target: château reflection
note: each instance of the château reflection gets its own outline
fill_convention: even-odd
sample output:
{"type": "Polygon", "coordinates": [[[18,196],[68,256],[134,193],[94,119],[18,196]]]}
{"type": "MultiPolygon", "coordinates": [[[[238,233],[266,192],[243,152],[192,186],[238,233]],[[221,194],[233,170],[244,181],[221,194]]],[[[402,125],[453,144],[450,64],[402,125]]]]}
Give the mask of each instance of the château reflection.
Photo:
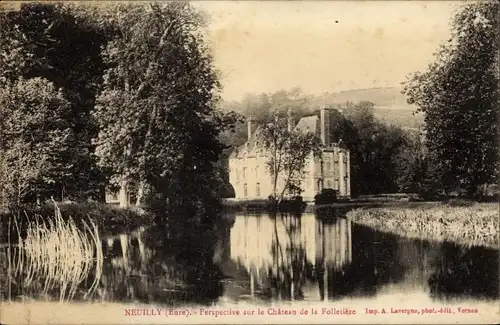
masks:
{"type": "Polygon", "coordinates": [[[257,288],[268,289],[274,298],[281,299],[328,299],[328,289],[329,278],[334,273],[344,273],[346,268],[352,261],[352,251],[351,222],[340,218],[328,224],[320,221],[312,214],[305,214],[301,216],[286,214],[279,214],[275,217],[267,216],[237,216],[230,235],[230,245],[231,259],[247,272],[250,278],[250,289],[252,296],[257,288]]]}
{"type": "MultiPolygon", "coordinates": [[[[89,300],[164,304],[168,305],[209,304],[227,301],[237,302],[243,300],[303,300],[312,301],[375,297],[382,294],[423,294],[441,301],[449,299],[499,299],[499,250],[460,246],[450,243],[412,239],[381,232],[355,224],[343,218],[321,219],[312,214],[297,215],[279,214],[275,216],[238,214],[225,216],[211,228],[200,226],[140,229],[124,234],[102,237],[103,262],[100,267],[89,269],[87,278],[80,284],[73,300],[89,300]],[[89,296],[89,289],[94,287],[94,279],[99,279],[94,292],[89,296]]],[[[9,259],[17,262],[20,249],[5,247],[0,252],[0,286],[7,290],[0,290],[0,300],[42,299],[57,300],[61,294],[57,282],[46,291],[46,278],[35,276],[30,286],[26,286],[22,276],[12,278],[9,259]]]]}
{"type": "Polygon", "coordinates": [[[275,217],[262,215],[236,215],[234,225],[226,237],[229,243],[226,254],[243,275],[238,281],[247,285],[240,295],[248,294],[251,299],[292,300],[335,300],[347,297],[374,297],[380,294],[418,292],[440,300],[459,298],[499,299],[499,258],[498,251],[475,247],[465,247],[443,242],[433,242],[412,239],[376,231],[367,227],[356,225],[341,217],[329,222],[317,218],[312,214],[297,215],[282,214],[275,217]]]}

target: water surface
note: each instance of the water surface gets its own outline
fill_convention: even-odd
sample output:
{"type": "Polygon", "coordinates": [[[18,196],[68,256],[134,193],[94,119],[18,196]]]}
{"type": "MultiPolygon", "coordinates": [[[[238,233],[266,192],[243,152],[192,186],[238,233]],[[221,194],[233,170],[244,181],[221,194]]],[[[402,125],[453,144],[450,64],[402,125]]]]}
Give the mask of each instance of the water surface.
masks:
{"type": "MultiPolygon", "coordinates": [[[[285,214],[274,217],[266,215],[228,214],[211,229],[189,229],[167,232],[152,229],[102,238],[102,248],[104,259],[97,289],[90,295],[84,295],[95,277],[95,269],[80,285],[74,300],[168,305],[175,306],[190,304],[207,305],[229,303],[264,304],[290,301],[308,303],[345,300],[370,299],[390,295],[425,296],[431,301],[444,302],[455,301],[494,302],[499,299],[499,251],[477,247],[459,246],[451,243],[417,240],[375,231],[342,218],[321,221],[313,213],[296,216],[285,214]]],[[[39,284],[26,287],[21,280],[12,279],[3,285],[2,300],[24,301],[28,299],[58,299],[57,288],[40,296],[43,279],[39,279],[39,284]]],[[[6,259],[2,259],[2,278],[7,279],[6,259]]]]}

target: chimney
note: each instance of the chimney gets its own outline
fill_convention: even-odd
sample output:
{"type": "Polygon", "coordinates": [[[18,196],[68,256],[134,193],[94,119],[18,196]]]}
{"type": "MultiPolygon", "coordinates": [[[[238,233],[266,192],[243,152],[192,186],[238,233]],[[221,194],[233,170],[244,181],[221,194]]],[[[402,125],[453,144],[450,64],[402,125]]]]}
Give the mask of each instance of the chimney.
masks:
{"type": "Polygon", "coordinates": [[[293,121],[291,111],[292,110],[288,109],[287,114],[287,118],[288,126],[287,124],[288,130],[288,132],[291,132],[293,127],[293,121]]]}
{"type": "Polygon", "coordinates": [[[252,134],[252,117],[249,117],[247,120],[247,134],[248,140],[249,142],[252,134]]]}
{"type": "Polygon", "coordinates": [[[321,133],[321,140],[323,145],[328,147],[331,143],[330,138],[331,137],[330,130],[330,109],[323,105],[320,109],[320,119],[321,129],[320,127],[321,133]]]}

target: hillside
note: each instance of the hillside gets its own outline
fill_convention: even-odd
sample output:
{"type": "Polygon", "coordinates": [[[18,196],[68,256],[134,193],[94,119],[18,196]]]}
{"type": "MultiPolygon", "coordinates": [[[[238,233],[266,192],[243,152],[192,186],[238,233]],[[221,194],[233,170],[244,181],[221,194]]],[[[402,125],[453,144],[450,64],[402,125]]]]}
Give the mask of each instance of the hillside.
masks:
{"type": "Polygon", "coordinates": [[[405,95],[402,94],[400,89],[395,87],[386,87],[384,88],[373,88],[367,89],[351,90],[334,93],[329,93],[322,96],[315,97],[312,101],[317,105],[324,104],[334,106],[342,105],[347,102],[353,102],[368,101],[375,104],[375,116],[385,122],[403,127],[413,128],[417,128],[422,126],[424,122],[424,118],[423,114],[414,114],[418,107],[407,103],[405,95]]]}
{"type": "Polygon", "coordinates": [[[316,97],[315,99],[318,103],[333,104],[342,104],[348,101],[354,102],[365,101],[369,101],[380,107],[395,108],[399,110],[403,109],[414,110],[414,106],[407,103],[405,95],[402,94],[400,89],[396,87],[386,87],[384,88],[376,88],[352,90],[345,91],[334,93],[328,93],[324,95],[316,97]]]}
{"type": "Polygon", "coordinates": [[[292,107],[294,110],[300,108],[304,111],[312,111],[322,105],[338,108],[342,106],[347,102],[353,102],[368,101],[375,104],[375,116],[385,122],[407,128],[418,128],[422,126],[424,122],[424,116],[420,114],[415,115],[416,106],[408,104],[405,97],[397,87],[387,87],[383,88],[375,88],[344,91],[335,93],[328,93],[323,95],[297,99],[283,97],[283,90],[274,94],[254,95],[250,101],[243,102],[224,102],[220,103],[223,110],[232,110],[244,114],[251,106],[261,112],[265,111],[269,111],[271,107],[282,106],[292,107]],[[263,97],[268,99],[263,101],[263,97]],[[274,101],[278,98],[278,102],[274,101]]]}

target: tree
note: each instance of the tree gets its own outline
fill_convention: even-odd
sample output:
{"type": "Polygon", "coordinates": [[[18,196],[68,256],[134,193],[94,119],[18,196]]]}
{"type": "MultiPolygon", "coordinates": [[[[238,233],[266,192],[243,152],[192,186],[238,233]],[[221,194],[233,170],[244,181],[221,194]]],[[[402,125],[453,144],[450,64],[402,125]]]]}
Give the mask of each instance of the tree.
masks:
{"type": "Polygon", "coordinates": [[[0,12],[0,87],[9,87],[22,79],[42,78],[53,85],[62,95],[69,104],[65,106],[66,112],[60,112],[60,118],[67,122],[71,140],[70,149],[64,149],[59,158],[72,163],[62,176],[54,175],[54,183],[46,188],[54,197],[59,198],[63,195],[72,199],[85,199],[89,196],[96,198],[99,187],[105,183],[105,172],[97,168],[91,139],[97,134],[96,124],[91,115],[97,90],[100,84],[103,66],[99,50],[106,40],[104,31],[99,28],[90,17],[83,15],[76,6],[65,4],[22,3],[18,9],[0,12]]]}
{"type": "Polygon", "coordinates": [[[171,2],[159,4],[131,5],[119,5],[112,7],[111,24],[114,36],[102,53],[108,67],[105,72],[103,89],[99,95],[94,116],[99,122],[100,130],[96,143],[101,165],[109,167],[115,172],[116,180],[123,186],[132,181],[139,185],[138,203],[146,189],[147,202],[155,202],[167,209],[179,208],[176,214],[188,216],[199,210],[203,200],[216,200],[213,188],[216,183],[215,163],[224,147],[219,138],[219,134],[234,123],[234,116],[217,111],[215,107],[220,86],[217,73],[212,64],[212,58],[204,43],[201,31],[204,21],[202,15],[186,2],[171,2]]]}
{"type": "Polygon", "coordinates": [[[399,127],[385,124],[374,117],[374,103],[364,101],[357,103],[347,102],[345,108],[343,117],[340,113],[334,115],[331,124],[332,139],[341,140],[344,146],[351,151],[351,187],[353,195],[368,194],[390,193],[398,190],[397,181],[399,176],[395,157],[402,151],[406,144],[405,139],[405,132],[399,127]]]}
{"type": "Polygon", "coordinates": [[[301,191],[300,187],[304,174],[306,166],[310,157],[318,158],[321,154],[321,145],[319,140],[313,133],[305,133],[295,130],[288,131],[286,125],[276,118],[275,122],[266,124],[263,128],[262,133],[264,141],[264,147],[268,154],[267,166],[272,178],[272,185],[273,189],[272,196],[279,204],[286,195],[298,195],[301,191]]]}
{"type": "Polygon", "coordinates": [[[446,44],[442,45],[435,55],[435,60],[424,73],[418,72],[409,76],[405,83],[405,92],[410,103],[415,103],[425,115],[425,128],[427,135],[427,147],[429,154],[429,177],[442,192],[449,193],[455,190],[464,190],[470,196],[474,195],[479,185],[496,182],[498,171],[498,82],[499,22],[498,18],[499,6],[498,2],[481,2],[464,5],[454,18],[452,25],[452,36],[446,44]]]}
{"type": "Polygon", "coordinates": [[[3,172],[6,178],[2,180],[2,186],[8,197],[16,203],[20,203],[28,194],[35,194],[36,197],[53,195],[52,189],[56,186],[61,186],[63,193],[65,185],[70,183],[73,176],[71,172],[74,162],[66,158],[72,156],[74,148],[72,146],[72,134],[69,123],[64,117],[70,104],[64,96],[61,90],[57,90],[52,83],[40,78],[34,78],[27,80],[21,79],[11,85],[7,85],[0,89],[0,120],[2,120],[2,145],[0,149],[3,172]]]}
{"type": "Polygon", "coordinates": [[[427,171],[426,157],[419,129],[414,131],[409,131],[404,134],[403,142],[399,152],[392,158],[396,167],[396,184],[397,182],[399,192],[410,193],[418,193],[422,194],[425,190],[425,178],[427,171]]]}

